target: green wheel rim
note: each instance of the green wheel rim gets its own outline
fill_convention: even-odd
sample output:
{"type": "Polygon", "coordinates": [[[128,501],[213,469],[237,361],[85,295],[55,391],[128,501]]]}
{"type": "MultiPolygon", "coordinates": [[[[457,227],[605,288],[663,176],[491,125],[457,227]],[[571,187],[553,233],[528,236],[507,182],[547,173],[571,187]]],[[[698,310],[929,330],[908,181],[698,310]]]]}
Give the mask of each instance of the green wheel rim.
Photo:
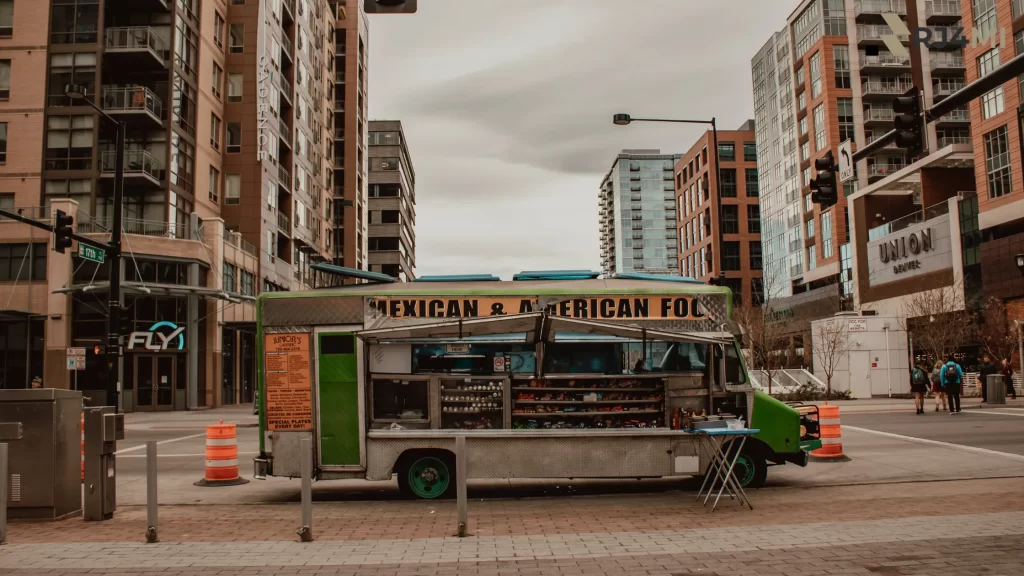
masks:
{"type": "Polygon", "coordinates": [[[420,498],[429,499],[439,498],[445,493],[451,480],[451,475],[447,465],[441,460],[435,457],[424,457],[415,461],[410,468],[408,474],[408,483],[414,494],[420,498]]]}
{"type": "Polygon", "coordinates": [[[745,488],[749,486],[753,481],[755,474],[755,466],[752,460],[747,454],[744,453],[739,455],[734,470],[734,474],[739,481],[741,486],[745,488]]]}

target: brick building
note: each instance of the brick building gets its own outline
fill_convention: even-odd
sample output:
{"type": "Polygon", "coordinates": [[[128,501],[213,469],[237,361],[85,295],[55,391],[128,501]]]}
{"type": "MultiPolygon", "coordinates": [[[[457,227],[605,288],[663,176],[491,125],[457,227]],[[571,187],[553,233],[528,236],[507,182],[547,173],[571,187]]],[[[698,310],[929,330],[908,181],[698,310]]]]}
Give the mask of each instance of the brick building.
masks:
{"type": "Polygon", "coordinates": [[[763,299],[761,225],[754,121],[750,120],[736,131],[718,131],[719,169],[715,171],[713,132],[706,131],[677,163],[675,168],[680,262],[680,275],[707,281],[724,275],[723,283],[733,290],[735,305],[759,305],[763,299]]]}
{"type": "Polygon", "coordinates": [[[415,172],[401,121],[386,121],[374,120],[369,123],[369,271],[387,274],[407,282],[414,279],[416,239],[415,232],[416,205],[415,186],[415,172]]]}

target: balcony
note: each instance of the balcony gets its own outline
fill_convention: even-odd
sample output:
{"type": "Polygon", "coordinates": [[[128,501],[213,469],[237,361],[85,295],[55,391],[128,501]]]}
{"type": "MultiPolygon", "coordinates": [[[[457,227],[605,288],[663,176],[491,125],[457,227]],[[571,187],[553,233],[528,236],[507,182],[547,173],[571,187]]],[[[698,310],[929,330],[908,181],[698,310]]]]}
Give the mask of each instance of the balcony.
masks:
{"type": "Polygon", "coordinates": [[[948,202],[943,201],[927,208],[896,219],[874,228],[868,230],[868,243],[885,237],[895,232],[901,231],[914,225],[949,213],[949,206],[948,202]]]}
{"type": "MultiPolygon", "coordinates": [[[[168,0],[120,0],[126,7],[130,7],[134,12],[147,12],[160,11],[165,12],[169,10],[170,6],[168,0]]],[[[119,0],[107,0],[106,4],[109,7],[119,5],[119,0]]]]}
{"type": "Polygon", "coordinates": [[[885,97],[890,99],[895,96],[900,96],[904,94],[914,86],[911,82],[903,83],[895,83],[874,81],[862,82],[862,96],[867,97],[871,97],[876,96],[885,97]]]}
{"type": "Polygon", "coordinates": [[[948,124],[959,124],[970,123],[970,115],[967,109],[956,109],[945,115],[938,118],[935,122],[937,125],[948,124]]]}
{"type": "Polygon", "coordinates": [[[961,26],[959,25],[939,26],[935,26],[931,27],[932,35],[932,41],[929,46],[929,50],[936,51],[955,51],[959,52],[962,46],[957,42],[952,40],[962,35],[961,26]]]}
{"type": "Polygon", "coordinates": [[[151,89],[142,86],[128,87],[115,87],[109,86],[103,88],[102,101],[102,109],[115,118],[122,118],[127,122],[137,122],[144,126],[159,128],[163,126],[163,103],[151,89]]]}
{"type": "Polygon", "coordinates": [[[283,73],[279,75],[279,86],[282,97],[290,106],[293,102],[292,93],[293,92],[293,88],[287,77],[283,73]]]}
{"type": "Polygon", "coordinates": [[[898,163],[875,163],[868,166],[867,173],[869,179],[881,179],[887,177],[896,172],[906,167],[906,164],[898,163]]]}
{"type": "Polygon", "coordinates": [[[292,190],[291,176],[289,171],[285,167],[278,165],[278,178],[280,186],[281,186],[288,190],[292,190]]]}
{"type": "Polygon", "coordinates": [[[940,22],[946,22],[960,20],[961,16],[960,7],[960,2],[957,0],[934,0],[926,3],[925,18],[927,24],[932,24],[940,22]]]}
{"type": "Polygon", "coordinates": [[[938,145],[940,149],[955,144],[971,144],[971,137],[964,135],[956,135],[952,136],[938,136],[938,145]]]}
{"type": "MultiPolygon", "coordinates": [[[[283,56],[286,57],[289,63],[294,63],[295,59],[293,49],[291,45],[291,41],[289,38],[285,37],[280,39],[281,51],[283,56]]],[[[285,65],[285,63],[282,59],[282,69],[285,65]]]]}
{"type": "Polygon", "coordinates": [[[887,71],[903,69],[910,69],[910,63],[909,59],[900,58],[889,52],[881,52],[877,55],[873,56],[868,55],[862,50],[859,56],[862,71],[887,71]]]}
{"type": "Polygon", "coordinates": [[[282,3],[283,8],[282,13],[282,18],[283,24],[287,24],[294,21],[296,11],[295,4],[295,0],[282,0],[281,5],[282,3]]]}
{"type": "Polygon", "coordinates": [[[901,15],[906,15],[906,4],[905,0],[860,0],[855,3],[854,13],[856,17],[865,16],[876,16],[881,17],[882,14],[889,13],[895,13],[901,15]]]}
{"type": "Polygon", "coordinates": [[[875,108],[864,110],[863,116],[865,124],[872,123],[889,123],[893,122],[895,115],[894,111],[890,108],[875,108]]]}
{"type": "MultiPolygon", "coordinates": [[[[124,157],[124,166],[125,184],[140,184],[144,186],[162,187],[166,169],[161,161],[145,150],[126,150],[124,157]]],[[[112,151],[104,151],[101,155],[101,176],[105,178],[113,178],[115,174],[116,152],[112,151]]]]}
{"type": "Polygon", "coordinates": [[[277,215],[277,224],[280,231],[290,237],[291,235],[291,223],[288,215],[279,212],[277,215]]]}
{"type": "Polygon", "coordinates": [[[152,27],[140,26],[138,27],[115,27],[106,29],[105,38],[106,54],[123,60],[123,64],[127,67],[148,67],[155,63],[166,69],[170,52],[167,45],[152,27]]]}
{"type": "MultiPolygon", "coordinates": [[[[856,28],[858,44],[863,45],[869,44],[874,45],[884,45],[883,38],[887,36],[891,36],[895,35],[891,29],[886,25],[872,24],[858,24],[856,28]]],[[[899,39],[905,43],[909,43],[909,35],[898,35],[899,39]]]]}
{"type": "Polygon", "coordinates": [[[946,53],[934,53],[931,58],[930,67],[933,72],[945,72],[964,73],[966,68],[965,62],[962,56],[958,54],[946,53]]]}
{"type": "Polygon", "coordinates": [[[959,81],[941,82],[933,85],[933,97],[946,97],[960,90],[965,86],[964,82],[961,80],[959,81]]]}
{"type": "Polygon", "coordinates": [[[286,147],[290,150],[292,149],[292,135],[291,131],[288,127],[284,120],[279,120],[278,136],[280,143],[286,147]]]}

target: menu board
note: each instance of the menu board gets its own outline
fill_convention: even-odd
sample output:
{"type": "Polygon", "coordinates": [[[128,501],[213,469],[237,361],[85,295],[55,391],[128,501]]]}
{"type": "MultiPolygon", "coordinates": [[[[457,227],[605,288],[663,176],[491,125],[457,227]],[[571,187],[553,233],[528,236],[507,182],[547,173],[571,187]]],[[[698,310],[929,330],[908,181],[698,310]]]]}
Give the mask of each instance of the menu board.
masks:
{"type": "Polygon", "coordinates": [[[289,333],[287,334],[266,334],[264,343],[265,359],[266,418],[268,430],[295,431],[312,431],[312,401],[310,351],[310,335],[306,333],[289,333]]]}

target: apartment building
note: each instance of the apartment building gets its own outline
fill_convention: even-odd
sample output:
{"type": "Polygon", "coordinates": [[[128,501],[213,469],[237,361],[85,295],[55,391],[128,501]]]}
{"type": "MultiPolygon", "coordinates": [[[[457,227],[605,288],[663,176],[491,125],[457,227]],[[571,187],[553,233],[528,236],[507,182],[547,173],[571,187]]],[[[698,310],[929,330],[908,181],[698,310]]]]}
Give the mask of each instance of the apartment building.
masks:
{"type": "MultiPolygon", "coordinates": [[[[111,225],[116,129],[108,117],[127,125],[124,191],[123,332],[179,334],[157,350],[126,342],[122,380],[122,407],[127,410],[167,410],[252,402],[256,382],[254,297],[262,290],[296,290],[310,287],[309,263],[330,258],[332,216],[335,17],[339,8],[322,0],[143,0],[44,0],[0,0],[0,132],[18,133],[16,150],[0,155],[0,205],[48,221],[56,208],[73,215],[77,232],[108,239],[111,225]],[[64,95],[66,84],[81,86],[102,114],[88,104],[64,95]]],[[[49,236],[21,224],[0,221],[0,297],[10,304],[0,317],[0,387],[22,387],[34,376],[42,376],[47,387],[87,389],[96,404],[103,402],[108,267],[79,256],[76,247],[64,255],[49,250],[49,236]],[[66,348],[79,346],[87,350],[86,370],[78,375],[66,370],[66,348]]]]}
{"type": "Polygon", "coordinates": [[[620,273],[638,273],[676,275],[679,271],[675,175],[675,166],[682,156],[675,154],[662,154],[660,150],[623,150],[617,157],[599,187],[599,226],[602,269],[605,277],[620,273]]]}
{"type": "Polygon", "coordinates": [[[368,152],[369,174],[369,241],[369,270],[390,275],[403,281],[415,280],[415,251],[416,247],[415,224],[416,215],[415,172],[401,121],[374,120],[369,122],[368,152]]]}
{"type": "Polygon", "coordinates": [[[675,167],[677,211],[680,222],[678,231],[680,275],[706,281],[718,279],[732,290],[735,306],[760,305],[763,300],[761,224],[757,160],[754,121],[750,119],[736,131],[718,131],[718,171],[715,170],[714,136],[711,131],[705,132],[681,158],[675,167]]]}
{"type": "Polygon", "coordinates": [[[369,249],[367,179],[368,45],[368,20],[361,0],[334,0],[335,18],[335,42],[333,108],[333,197],[332,258],[336,265],[367,270],[369,249]]]}

